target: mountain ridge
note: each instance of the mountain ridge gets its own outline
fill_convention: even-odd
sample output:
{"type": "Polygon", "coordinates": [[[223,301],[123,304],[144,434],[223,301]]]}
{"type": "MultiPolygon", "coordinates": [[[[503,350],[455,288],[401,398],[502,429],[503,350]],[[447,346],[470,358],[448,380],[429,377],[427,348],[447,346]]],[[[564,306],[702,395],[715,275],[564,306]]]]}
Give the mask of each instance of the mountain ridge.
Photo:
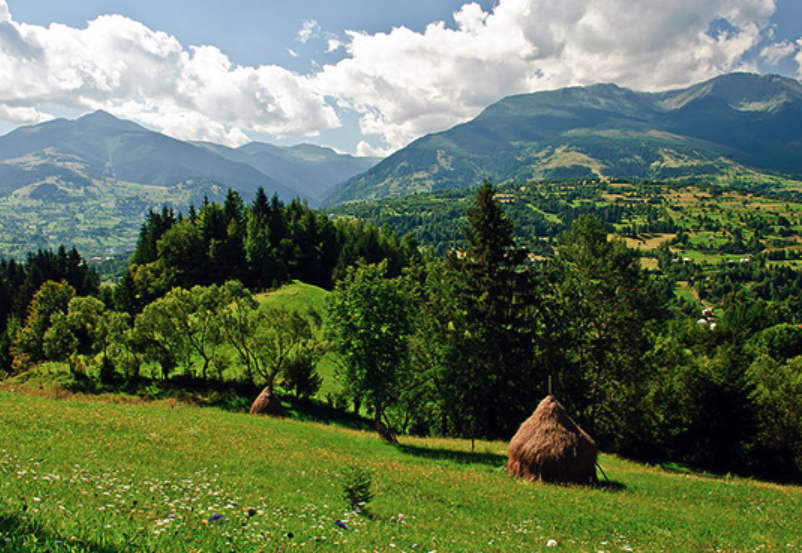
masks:
{"type": "Polygon", "coordinates": [[[223,201],[229,187],[237,191],[248,202],[261,186],[270,195],[277,194],[285,203],[299,197],[315,208],[335,185],[372,166],[376,160],[343,155],[322,147],[282,147],[254,142],[239,150],[214,145],[184,142],[99,110],[75,120],[59,119],[17,129],[0,137],[0,256],[18,256],[39,248],[55,248],[62,244],[79,246],[84,252],[96,255],[112,249],[133,249],[138,231],[148,210],[166,205],[180,211],[208,200],[223,201]]]}
{"type": "Polygon", "coordinates": [[[798,152],[802,141],[802,82],[778,76],[734,73],[681,89],[652,93],[635,91],[607,83],[510,96],[484,109],[476,118],[445,131],[424,136],[337,188],[327,200],[326,205],[399,196],[417,192],[473,186],[486,177],[500,183],[513,180],[578,177],[675,179],[680,178],[747,179],[760,174],[802,176],[802,157],[798,152]]]}

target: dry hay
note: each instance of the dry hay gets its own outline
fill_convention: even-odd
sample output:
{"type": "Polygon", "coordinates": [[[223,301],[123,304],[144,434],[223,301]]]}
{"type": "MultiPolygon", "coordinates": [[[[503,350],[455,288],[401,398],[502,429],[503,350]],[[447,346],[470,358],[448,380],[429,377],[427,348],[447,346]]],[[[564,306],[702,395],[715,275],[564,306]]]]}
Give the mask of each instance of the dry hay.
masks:
{"type": "Polygon", "coordinates": [[[274,416],[283,417],[285,413],[279,398],[272,391],[269,387],[265,387],[253,404],[249,414],[274,416]]]}
{"type": "Polygon", "coordinates": [[[507,470],[508,476],[521,478],[532,481],[584,484],[594,484],[598,482],[596,472],[597,449],[594,441],[568,416],[560,403],[552,396],[548,396],[540,404],[532,416],[523,423],[509,444],[507,470]]]}

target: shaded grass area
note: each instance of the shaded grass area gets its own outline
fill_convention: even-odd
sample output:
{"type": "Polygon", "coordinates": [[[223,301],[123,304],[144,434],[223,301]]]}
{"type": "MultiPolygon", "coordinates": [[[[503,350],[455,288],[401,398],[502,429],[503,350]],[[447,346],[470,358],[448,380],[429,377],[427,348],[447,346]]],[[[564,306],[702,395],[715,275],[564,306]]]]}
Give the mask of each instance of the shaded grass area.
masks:
{"type": "MultiPolygon", "coordinates": [[[[165,380],[143,378],[111,384],[104,384],[94,379],[76,379],[65,373],[40,372],[41,367],[0,384],[0,391],[17,392],[57,400],[72,399],[113,403],[132,404],[159,402],[171,405],[184,404],[189,406],[208,407],[234,413],[248,413],[253,402],[263,389],[248,382],[202,379],[184,375],[165,380]]],[[[298,398],[283,393],[280,398],[287,416],[296,420],[338,425],[342,427],[363,430],[371,430],[375,427],[369,418],[339,409],[317,398],[298,398]]]]}
{"type": "Polygon", "coordinates": [[[748,550],[793,551],[802,549],[797,517],[802,504],[801,488],[735,478],[711,478],[689,472],[681,474],[605,456],[599,461],[612,483],[594,488],[529,484],[507,478],[502,469],[507,443],[478,441],[472,454],[470,441],[402,438],[398,447],[383,443],[375,434],[316,423],[270,419],[175,403],[121,404],[0,392],[0,515],[0,548],[16,551],[275,551],[310,550],[377,551],[546,551],[551,538],[565,551],[743,551],[748,550]],[[371,474],[374,497],[369,506],[370,518],[351,511],[343,497],[343,477],[354,465],[371,474]]]}
{"type": "Polygon", "coordinates": [[[94,553],[117,553],[122,550],[110,545],[78,539],[73,536],[63,536],[51,533],[47,528],[45,524],[37,520],[31,520],[24,514],[14,514],[0,512],[0,536],[18,536],[18,539],[6,538],[0,542],[0,551],[14,543],[14,551],[62,551],[67,552],[90,551],[94,553]]]}
{"type": "Polygon", "coordinates": [[[507,456],[496,453],[463,452],[441,447],[425,447],[420,445],[400,443],[397,448],[404,454],[431,460],[445,460],[464,465],[469,465],[474,464],[491,466],[499,469],[503,469],[507,460],[507,456]]]}

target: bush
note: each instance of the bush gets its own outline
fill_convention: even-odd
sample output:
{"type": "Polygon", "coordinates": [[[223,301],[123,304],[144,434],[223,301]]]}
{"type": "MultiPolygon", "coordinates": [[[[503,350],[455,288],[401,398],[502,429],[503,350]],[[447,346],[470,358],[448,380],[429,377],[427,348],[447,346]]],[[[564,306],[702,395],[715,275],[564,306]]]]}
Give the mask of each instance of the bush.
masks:
{"type": "Polygon", "coordinates": [[[343,478],[343,495],[349,507],[357,511],[366,510],[366,505],[373,499],[373,493],[371,489],[373,475],[367,470],[357,466],[350,466],[346,471],[343,478]]]}

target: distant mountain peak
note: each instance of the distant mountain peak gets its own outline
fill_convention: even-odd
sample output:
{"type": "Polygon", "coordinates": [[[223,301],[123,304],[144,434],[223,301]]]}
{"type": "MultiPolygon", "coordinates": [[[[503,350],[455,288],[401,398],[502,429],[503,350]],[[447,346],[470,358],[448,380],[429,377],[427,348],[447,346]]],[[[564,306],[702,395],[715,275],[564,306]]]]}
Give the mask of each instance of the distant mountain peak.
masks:
{"type": "Polygon", "coordinates": [[[131,121],[120,119],[109,113],[103,110],[97,110],[83,116],[76,120],[76,125],[95,129],[110,130],[122,132],[151,132],[140,125],[131,121]]]}
{"type": "Polygon", "coordinates": [[[760,75],[751,73],[737,72],[718,76],[710,80],[684,89],[669,91],[659,94],[670,108],[678,108],[694,101],[706,98],[715,98],[721,100],[734,109],[748,111],[768,111],[793,101],[802,101],[802,84],[797,80],[776,75],[760,75]]]}
{"type": "Polygon", "coordinates": [[[89,113],[81,117],[80,119],[102,119],[107,118],[105,119],[111,118],[109,119],[120,120],[108,112],[104,110],[100,109],[89,113]]]}
{"type": "Polygon", "coordinates": [[[721,76],[686,88],[655,93],[635,91],[608,83],[510,96],[484,109],[476,118],[451,129],[421,137],[361,175],[343,184],[327,200],[328,204],[401,196],[416,192],[474,186],[487,177],[496,182],[598,177],[609,178],[686,179],[720,180],[782,174],[802,178],[802,82],[775,75],[736,73],[721,76]]]}

